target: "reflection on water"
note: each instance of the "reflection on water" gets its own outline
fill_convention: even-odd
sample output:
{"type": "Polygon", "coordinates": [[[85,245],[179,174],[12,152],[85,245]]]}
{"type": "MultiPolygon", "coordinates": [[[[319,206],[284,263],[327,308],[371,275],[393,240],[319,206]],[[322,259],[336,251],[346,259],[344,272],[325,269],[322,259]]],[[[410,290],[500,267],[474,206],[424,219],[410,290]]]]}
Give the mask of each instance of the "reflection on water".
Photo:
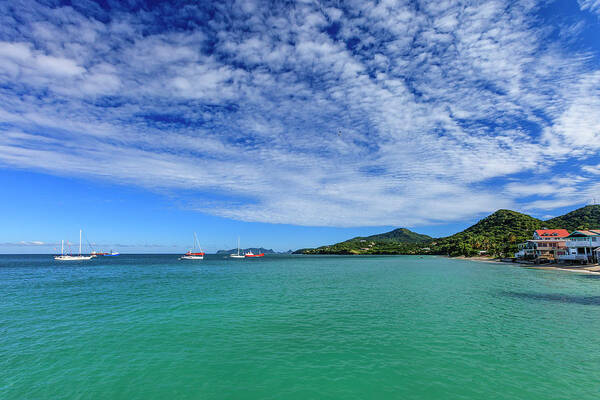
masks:
{"type": "Polygon", "coordinates": [[[588,279],[600,279],[600,275],[596,274],[583,274],[578,276],[581,278],[588,279]]]}
{"type": "Polygon", "coordinates": [[[518,292],[506,291],[501,293],[504,295],[515,298],[538,300],[550,301],[557,302],[574,304],[591,305],[600,305],[600,296],[582,296],[561,294],[551,293],[538,293],[518,292]]]}

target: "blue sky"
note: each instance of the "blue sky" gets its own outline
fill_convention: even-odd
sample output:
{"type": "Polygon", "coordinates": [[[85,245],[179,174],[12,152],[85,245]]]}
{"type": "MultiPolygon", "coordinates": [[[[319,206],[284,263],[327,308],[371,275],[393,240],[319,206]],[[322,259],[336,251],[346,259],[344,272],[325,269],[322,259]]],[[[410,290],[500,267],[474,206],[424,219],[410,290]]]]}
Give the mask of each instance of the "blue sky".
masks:
{"type": "Polygon", "coordinates": [[[233,246],[239,234],[243,244],[284,250],[323,244],[403,226],[435,236],[450,235],[498,208],[509,208],[541,217],[558,215],[600,197],[600,1],[329,1],[267,2],[247,0],[210,2],[30,1],[0,2],[0,219],[0,252],[48,252],[63,238],[75,241],[80,226],[94,244],[126,251],[180,251],[187,247],[195,230],[208,251],[233,246]]]}

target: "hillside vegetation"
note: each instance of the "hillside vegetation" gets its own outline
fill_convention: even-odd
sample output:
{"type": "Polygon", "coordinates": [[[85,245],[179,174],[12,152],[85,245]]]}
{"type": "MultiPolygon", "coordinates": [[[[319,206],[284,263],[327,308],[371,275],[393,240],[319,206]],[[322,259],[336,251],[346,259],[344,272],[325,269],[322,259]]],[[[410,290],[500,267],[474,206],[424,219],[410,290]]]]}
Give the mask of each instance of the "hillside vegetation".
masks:
{"type": "Polygon", "coordinates": [[[431,249],[438,254],[473,256],[484,250],[488,255],[499,256],[505,256],[515,252],[519,243],[531,238],[534,230],[549,226],[546,222],[521,213],[509,210],[499,210],[465,230],[451,236],[436,240],[431,249]]]}
{"type": "Polygon", "coordinates": [[[588,205],[558,217],[545,221],[550,225],[563,228],[569,230],[570,232],[576,230],[600,229],[600,205],[588,205]]]}
{"type": "Polygon", "coordinates": [[[473,256],[484,252],[488,255],[501,257],[512,256],[517,249],[518,244],[531,238],[534,230],[544,228],[554,229],[561,228],[571,231],[579,229],[600,229],[600,205],[589,205],[573,211],[561,216],[544,221],[521,213],[509,210],[499,210],[485,218],[463,231],[447,237],[436,239],[401,228],[386,233],[364,237],[358,237],[339,243],[314,249],[302,249],[295,252],[305,254],[439,254],[455,256],[473,256]]]}
{"type": "Polygon", "coordinates": [[[386,240],[394,242],[413,243],[418,243],[427,242],[433,238],[424,234],[420,234],[409,230],[405,228],[399,228],[386,233],[373,235],[365,237],[361,237],[353,238],[360,240],[362,239],[374,241],[386,240]]]}
{"type": "Polygon", "coordinates": [[[356,237],[349,240],[328,246],[324,246],[314,249],[301,249],[296,253],[309,254],[417,254],[424,245],[432,240],[431,236],[416,233],[404,228],[400,228],[386,233],[363,237],[356,237]]]}

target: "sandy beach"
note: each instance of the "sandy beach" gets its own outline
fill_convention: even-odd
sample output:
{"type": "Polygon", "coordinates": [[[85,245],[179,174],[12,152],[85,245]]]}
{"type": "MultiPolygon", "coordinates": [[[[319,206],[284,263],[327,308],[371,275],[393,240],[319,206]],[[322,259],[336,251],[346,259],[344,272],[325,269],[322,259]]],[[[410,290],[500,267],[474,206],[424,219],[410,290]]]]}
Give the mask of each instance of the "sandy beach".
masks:
{"type": "Polygon", "coordinates": [[[552,270],[556,270],[563,271],[580,273],[589,274],[600,274],[600,266],[597,264],[582,266],[576,266],[557,264],[550,266],[527,266],[527,268],[535,269],[552,270]]]}
{"type": "Polygon", "coordinates": [[[479,256],[470,257],[462,256],[459,256],[455,257],[450,257],[448,258],[457,259],[480,262],[495,263],[509,264],[512,265],[517,263],[502,261],[499,259],[489,257],[479,256]]]}
{"type": "Polygon", "coordinates": [[[552,270],[590,274],[600,274],[600,264],[579,265],[559,264],[547,264],[543,265],[529,264],[523,264],[503,261],[489,257],[481,257],[483,256],[471,257],[460,256],[458,257],[451,257],[457,259],[462,259],[472,261],[494,263],[501,263],[520,267],[524,268],[544,270],[552,270]]]}

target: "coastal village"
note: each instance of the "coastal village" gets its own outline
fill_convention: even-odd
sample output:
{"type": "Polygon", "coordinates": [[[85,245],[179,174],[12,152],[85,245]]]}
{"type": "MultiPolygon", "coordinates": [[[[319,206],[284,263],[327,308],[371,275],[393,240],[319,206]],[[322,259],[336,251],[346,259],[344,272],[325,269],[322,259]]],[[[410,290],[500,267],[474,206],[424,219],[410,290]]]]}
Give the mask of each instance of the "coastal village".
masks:
{"type": "Polygon", "coordinates": [[[589,264],[598,263],[600,259],[600,230],[576,230],[570,233],[565,229],[538,229],[533,234],[532,238],[523,243],[519,244],[519,251],[515,253],[515,261],[520,262],[532,262],[537,264],[548,263],[568,263],[589,264]]]}
{"type": "Polygon", "coordinates": [[[414,232],[404,228],[399,228],[389,232],[365,237],[357,237],[338,243],[311,249],[300,249],[296,253],[305,254],[375,255],[394,254],[419,255],[441,255],[455,257],[488,259],[525,264],[543,265],[552,264],[566,266],[570,265],[589,266],[600,262],[600,205],[591,204],[545,221],[515,211],[507,210],[499,210],[488,216],[462,231],[447,237],[435,238],[414,232]]]}

